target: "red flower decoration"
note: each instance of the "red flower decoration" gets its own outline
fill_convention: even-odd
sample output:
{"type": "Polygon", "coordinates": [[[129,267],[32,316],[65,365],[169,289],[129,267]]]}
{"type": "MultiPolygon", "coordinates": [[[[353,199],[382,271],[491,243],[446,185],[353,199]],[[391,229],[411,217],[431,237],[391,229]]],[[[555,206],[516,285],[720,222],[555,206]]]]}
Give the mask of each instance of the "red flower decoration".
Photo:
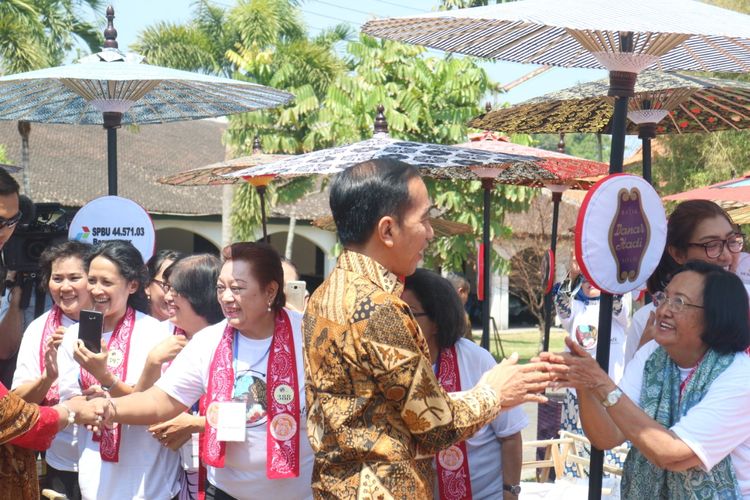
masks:
{"type": "Polygon", "coordinates": [[[712,124],[716,122],[716,118],[714,117],[709,117],[707,121],[709,122],[707,123],[712,123],[712,124]]]}
{"type": "Polygon", "coordinates": [[[694,114],[699,114],[701,111],[701,109],[696,107],[692,108],[689,110],[694,114]]]}
{"type": "Polygon", "coordinates": [[[680,127],[683,128],[683,129],[688,127],[689,123],[689,122],[685,120],[686,121],[681,121],[679,124],[680,127]]]}

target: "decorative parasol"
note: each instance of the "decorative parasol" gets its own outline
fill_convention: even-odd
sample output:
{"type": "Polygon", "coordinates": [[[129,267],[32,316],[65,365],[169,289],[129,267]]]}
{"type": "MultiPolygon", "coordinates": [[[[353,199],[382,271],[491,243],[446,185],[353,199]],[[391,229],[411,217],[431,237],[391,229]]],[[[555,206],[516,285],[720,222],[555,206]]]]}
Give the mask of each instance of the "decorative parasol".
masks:
{"type": "Polygon", "coordinates": [[[268,241],[265,195],[268,184],[272,181],[274,176],[246,177],[226,177],[227,174],[251,167],[281,160],[289,157],[288,155],[268,154],[262,153],[259,137],[255,137],[253,145],[253,154],[251,155],[212,164],[202,167],[192,169],[158,179],[159,183],[171,185],[188,186],[223,185],[240,183],[244,180],[253,184],[260,197],[262,229],[264,241],[268,241]]]}
{"type": "MultiPolygon", "coordinates": [[[[386,157],[397,159],[417,167],[423,175],[439,179],[481,180],[484,191],[484,202],[483,241],[481,249],[490,247],[490,222],[489,218],[492,183],[485,180],[488,172],[500,182],[518,184],[536,182],[540,179],[551,181],[557,179],[555,174],[536,165],[540,158],[512,154],[484,151],[477,149],[398,140],[388,137],[384,109],[380,104],[375,121],[374,136],[370,139],[351,144],[295,156],[288,159],[227,174],[232,177],[271,175],[290,177],[310,175],[331,175],[364,161],[386,157]]],[[[489,284],[484,287],[482,347],[489,348],[489,284]]],[[[483,269],[489,270],[489,252],[484,252],[483,269]]],[[[485,280],[490,279],[487,271],[485,280]]]]}
{"type": "Polygon", "coordinates": [[[750,204],[750,174],[745,174],[744,176],[708,186],[666,196],[663,197],[664,200],[673,201],[696,200],[708,200],[720,203],[734,202],[735,203],[750,204]]]}
{"type": "MultiPolygon", "coordinates": [[[[489,151],[503,152],[536,156],[540,158],[539,166],[557,176],[557,180],[553,181],[525,182],[519,184],[534,187],[546,187],[552,191],[553,211],[551,233],[550,248],[552,255],[550,272],[554,277],[554,260],[556,249],[559,213],[559,207],[563,192],[569,188],[586,190],[593,186],[601,177],[607,174],[609,166],[606,164],[561,153],[515,144],[507,138],[489,131],[484,133],[470,135],[470,141],[458,146],[471,147],[489,151]]],[[[545,320],[543,344],[543,350],[547,351],[549,347],[549,339],[551,324],[552,296],[550,292],[546,292],[544,308],[545,320]]],[[[488,290],[489,284],[485,283],[484,287],[488,290]]],[[[490,108],[488,104],[488,113],[490,108]]]]}
{"type": "MultiPolygon", "coordinates": [[[[647,71],[639,75],[629,107],[627,133],[638,134],[643,141],[644,178],[650,181],[651,139],[658,134],[709,132],[750,128],[750,82],[694,76],[656,71],[647,71]]],[[[534,98],[511,107],[492,110],[472,120],[469,126],[510,133],[609,133],[612,125],[612,98],[608,96],[609,84],[607,80],[597,80],[534,98]]]]}
{"type": "Polygon", "coordinates": [[[79,63],[0,77],[0,120],[22,120],[31,122],[102,125],[107,129],[109,194],[117,194],[117,150],[116,129],[123,124],[148,124],[222,116],[283,105],[293,98],[291,94],[261,85],[145,64],[141,55],[120,53],[116,39],[117,33],[113,26],[114,10],[111,6],[107,8],[108,25],[104,31],[105,42],[103,51],[81,59],[79,63]]]}

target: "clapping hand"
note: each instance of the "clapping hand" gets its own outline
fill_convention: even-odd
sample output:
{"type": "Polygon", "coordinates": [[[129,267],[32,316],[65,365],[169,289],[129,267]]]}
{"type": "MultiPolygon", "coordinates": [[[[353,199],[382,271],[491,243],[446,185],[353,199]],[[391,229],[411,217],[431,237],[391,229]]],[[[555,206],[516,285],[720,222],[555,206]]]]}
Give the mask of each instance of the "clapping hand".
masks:
{"type": "Polygon", "coordinates": [[[159,365],[173,360],[187,344],[188,340],[184,335],[171,335],[158,344],[149,352],[148,361],[151,363],[159,365]]]}
{"type": "Polygon", "coordinates": [[[65,329],[64,327],[59,327],[47,340],[45,347],[44,362],[45,372],[43,375],[48,379],[53,381],[57,379],[59,375],[59,371],[58,367],[57,358],[58,349],[62,342],[65,329]]]}

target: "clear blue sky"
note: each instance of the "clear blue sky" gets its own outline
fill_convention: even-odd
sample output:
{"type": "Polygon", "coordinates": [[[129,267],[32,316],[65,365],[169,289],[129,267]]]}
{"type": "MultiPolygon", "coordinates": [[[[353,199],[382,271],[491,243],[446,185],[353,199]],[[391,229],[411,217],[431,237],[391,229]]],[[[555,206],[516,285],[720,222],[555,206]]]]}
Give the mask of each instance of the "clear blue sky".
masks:
{"type": "MultiPolygon", "coordinates": [[[[313,33],[340,23],[348,23],[356,30],[367,20],[373,17],[393,17],[428,12],[435,9],[440,2],[436,0],[367,0],[356,2],[349,0],[305,0],[300,6],[308,26],[313,33]]],[[[192,0],[111,0],[116,16],[115,21],[121,48],[125,48],[136,39],[138,32],[147,26],[162,21],[183,22],[190,18],[192,0]]],[[[499,97],[500,102],[516,103],[545,93],[571,86],[577,83],[605,77],[607,72],[600,70],[589,70],[554,68],[499,97]]],[[[508,83],[533,70],[536,66],[511,63],[492,62],[485,65],[491,78],[503,84],[508,83]]],[[[213,3],[229,7],[235,3],[231,0],[218,0],[213,3]]]]}

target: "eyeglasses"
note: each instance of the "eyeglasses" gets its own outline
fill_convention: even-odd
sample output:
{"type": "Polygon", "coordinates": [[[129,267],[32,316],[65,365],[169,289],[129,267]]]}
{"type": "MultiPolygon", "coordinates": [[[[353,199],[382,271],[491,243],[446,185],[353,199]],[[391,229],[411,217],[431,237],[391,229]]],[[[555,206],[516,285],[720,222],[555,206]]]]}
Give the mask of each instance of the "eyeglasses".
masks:
{"type": "Polygon", "coordinates": [[[665,303],[674,313],[679,313],[684,311],[685,307],[690,307],[704,309],[704,306],[689,303],[680,297],[669,298],[664,292],[657,292],[652,296],[654,305],[658,308],[665,303]]]}
{"type": "Polygon", "coordinates": [[[725,246],[732,253],[738,253],[742,251],[744,247],[744,237],[740,234],[735,234],[725,239],[719,239],[713,240],[703,243],[688,243],[688,246],[698,246],[703,247],[707,257],[713,259],[718,258],[722,253],[725,246]]]}
{"type": "Polygon", "coordinates": [[[158,285],[162,290],[165,294],[170,293],[170,291],[174,294],[178,293],[171,284],[168,283],[168,282],[157,279],[153,279],[152,281],[158,285]]]}
{"type": "Polygon", "coordinates": [[[7,219],[0,218],[0,230],[13,227],[17,225],[21,219],[23,215],[22,211],[19,210],[15,215],[7,219]]]}

